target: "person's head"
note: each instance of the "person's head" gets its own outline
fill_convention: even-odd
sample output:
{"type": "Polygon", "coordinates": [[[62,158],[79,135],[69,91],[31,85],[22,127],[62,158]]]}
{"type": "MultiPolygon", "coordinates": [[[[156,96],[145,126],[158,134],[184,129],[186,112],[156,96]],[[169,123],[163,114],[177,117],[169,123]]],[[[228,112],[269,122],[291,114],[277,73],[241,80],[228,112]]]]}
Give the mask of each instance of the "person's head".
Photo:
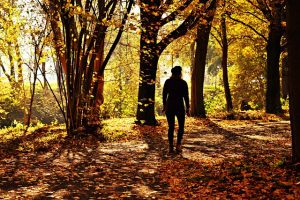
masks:
{"type": "Polygon", "coordinates": [[[171,69],[172,77],[175,78],[181,78],[182,74],[182,70],[181,66],[176,66],[171,69]]]}

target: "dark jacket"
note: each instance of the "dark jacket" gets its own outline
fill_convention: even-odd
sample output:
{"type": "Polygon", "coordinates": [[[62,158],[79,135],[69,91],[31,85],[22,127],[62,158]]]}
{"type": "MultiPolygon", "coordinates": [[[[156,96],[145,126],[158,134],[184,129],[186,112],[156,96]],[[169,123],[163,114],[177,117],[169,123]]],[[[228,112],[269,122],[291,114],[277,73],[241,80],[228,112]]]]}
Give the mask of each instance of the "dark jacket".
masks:
{"type": "Polygon", "coordinates": [[[163,92],[163,104],[166,112],[185,112],[185,106],[187,110],[188,108],[189,110],[189,102],[188,87],[187,82],[183,80],[178,78],[174,78],[170,77],[172,78],[167,79],[164,85],[163,92]],[[185,101],[185,105],[184,107],[184,103],[185,101]]]}

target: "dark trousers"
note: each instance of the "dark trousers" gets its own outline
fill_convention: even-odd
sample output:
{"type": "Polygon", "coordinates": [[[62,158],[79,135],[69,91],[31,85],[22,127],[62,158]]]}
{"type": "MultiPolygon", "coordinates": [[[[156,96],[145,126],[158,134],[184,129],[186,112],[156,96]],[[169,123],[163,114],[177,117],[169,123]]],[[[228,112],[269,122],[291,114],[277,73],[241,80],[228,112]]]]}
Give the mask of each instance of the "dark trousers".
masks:
{"type": "Polygon", "coordinates": [[[183,111],[181,112],[167,112],[166,115],[169,127],[168,133],[168,137],[170,148],[173,148],[174,131],[175,121],[175,116],[177,117],[179,129],[178,128],[177,141],[177,145],[181,145],[181,141],[183,136],[184,130],[185,116],[185,112],[183,111]]]}

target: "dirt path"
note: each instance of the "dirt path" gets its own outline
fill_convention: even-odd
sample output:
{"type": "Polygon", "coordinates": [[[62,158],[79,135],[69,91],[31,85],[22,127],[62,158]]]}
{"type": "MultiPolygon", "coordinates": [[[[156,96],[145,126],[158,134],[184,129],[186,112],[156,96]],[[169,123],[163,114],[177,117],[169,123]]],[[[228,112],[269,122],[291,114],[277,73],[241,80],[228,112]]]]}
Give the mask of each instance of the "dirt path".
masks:
{"type": "Polygon", "coordinates": [[[101,143],[89,140],[73,141],[73,144],[54,144],[50,150],[35,152],[14,152],[1,156],[0,167],[0,199],[154,199],[180,199],[219,198],[223,199],[242,198],[257,198],[261,199],[278,198],[295,199],[300,196],[300,177],[297,173],[297,166],[288,164],[289,155],[291,150],[289,124],[284,122],[226,121],[188,119],[186,126],[186,133],[184,137],[183,153],[179,155],[167,155],[167,148],[166,125],[163,119],[161,127],[133,127],[133,131],[138,132],[139,137],[133,140],[111,143],[101,143]]]}

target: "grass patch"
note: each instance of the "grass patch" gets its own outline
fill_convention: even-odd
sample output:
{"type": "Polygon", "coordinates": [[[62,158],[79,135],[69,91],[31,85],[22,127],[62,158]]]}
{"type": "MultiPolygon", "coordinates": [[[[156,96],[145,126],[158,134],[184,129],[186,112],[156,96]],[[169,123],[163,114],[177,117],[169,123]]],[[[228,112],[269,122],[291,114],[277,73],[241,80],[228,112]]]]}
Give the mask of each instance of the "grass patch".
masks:
{"type": "Polygon", "coordinates": [[[18,125],[15,127],[10,127],[0,130],[0,150],[5,151],[15,151],[13,150],[29,152],[34,151],[38,151],[42,149],[46,149],[50,148],[53,144],[64,140],[67,135],[66,131],[64,126],[54,125],[56,126],[47,126],[40,124],[39,125],[32,127],[31,126],[25,134],[23,125],[18,125]]]}
{"type": "Polygon", "coordinates": [[[114,118],[116,119],[112,119],[104,120],[102,126],[103,124],[101,131],[106,141],[110,142],[113,141],[124,140],[128,140],[131,138],[137,137],[139,134],[134,128],[135,124],[134,123],[134,118],[114,118]]]}
{"type": "Polygon", "coordinates": [[[264,111],[258,110],[250,110],[248,111],[242,111],[224,112],[220,112],[216,114],[211,115],[210,117],[226,120],[257,120],[266,121],[273,122],[271,121],[277,122],[275,121],[289,120],[289,115],[287,112],[278,115],[265,113],[264,111]]]}

